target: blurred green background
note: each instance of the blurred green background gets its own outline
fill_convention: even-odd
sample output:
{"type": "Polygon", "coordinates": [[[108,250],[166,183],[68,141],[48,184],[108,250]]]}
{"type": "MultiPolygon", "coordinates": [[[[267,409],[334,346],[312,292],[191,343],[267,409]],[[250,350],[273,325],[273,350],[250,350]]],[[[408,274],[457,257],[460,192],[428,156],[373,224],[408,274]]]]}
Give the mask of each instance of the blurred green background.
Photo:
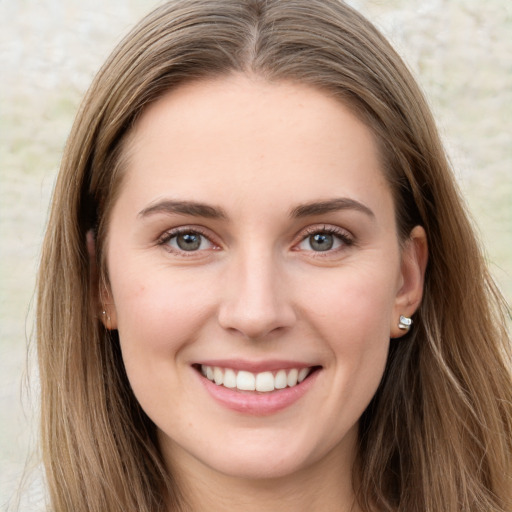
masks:
{"type": "MultiPolygon", "coordinates": [[[[0,6],[0,420],[0,509],[4,511],[19,481],[29,447],[34,445],[37,410],[37,379],[32,355],[27,358],[27,342],[33,335],[33,295],[39,251],[52,188],[67,135],[81,98],[95,73],[113,47],[141,16],[160,3],[152,0],[1,0],[0,6]],[[31,379],[31,393],[22,392],[22,381],[27,374],[31,379]]],[[[351,0],[351,4],[368,16],[387,35],[413,71],[428,97],[453,164],[454,170],[486,249],[491,270],[509,303],[512,298],[512,2],[508,0],[477,1],[473,0],[351,0]]],[[[41,487],[37,478],[22,510],[39,510],[41,487]]]]}

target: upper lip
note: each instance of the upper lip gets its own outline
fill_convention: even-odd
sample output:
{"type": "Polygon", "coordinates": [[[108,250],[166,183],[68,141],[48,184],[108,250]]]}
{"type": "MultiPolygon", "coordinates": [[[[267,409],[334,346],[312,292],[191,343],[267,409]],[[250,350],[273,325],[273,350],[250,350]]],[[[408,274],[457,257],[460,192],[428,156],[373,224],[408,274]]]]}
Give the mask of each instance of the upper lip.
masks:
{"type": "Polygon", "coordinates": [[[290,360],[279,360],[275,359],[271,360],[253,361],[238,359],[213,359],[211,360],[203,360],[196,363],[196,365],[201,365],[214,367],[227,368],[240,371],[246,371],[254,373],[258,373],[266,371],[275,371],[283,369],[286,370],[296,368],[296,369],[307,368],[320,365],[290,360]]]}

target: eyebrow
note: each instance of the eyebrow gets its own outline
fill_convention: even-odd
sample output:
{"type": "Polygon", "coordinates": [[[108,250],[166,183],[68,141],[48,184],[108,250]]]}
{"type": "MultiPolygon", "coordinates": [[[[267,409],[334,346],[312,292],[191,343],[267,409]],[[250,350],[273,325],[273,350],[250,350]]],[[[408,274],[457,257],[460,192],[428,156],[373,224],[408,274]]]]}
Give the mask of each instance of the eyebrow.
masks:
{"type": "Polygon", "coordinates": [[[292,209],[290,213],[291,217],[300,218],[310,216],[320,215],[341,210],[355,210],[363,213],[372,218],[376,218],[373,211],[365,205],[355,200],[348,198],[335,198],[329,200],[313,202],[302,204],[292,209]]]}
{"type": "Polygon", "coordinates": [[[226,219],[227,217],[224,211],[220,208],[202,203],[193,201],[180,201],[165,199],[149,206],[139,212],[139,217],[147,217],[151,215],[159,213],[170,214],[180,214],[213,219],[226,219]]]}
{"type": "MultiPolygon", "coordinates": [[[[194,201],[181,201],[166,199],[149,206],[139,212],[139,217],[147,217],[157,213],[172,214],[179,214],[214,219],[227,219],[226,213],[220,208],[203,203],[194,201]]],[[[348,198],[336,198],[330,200],[310,202],[299,205],[291,210],[290,216],[294,218],[300,218],[328,213],[343,210],[356,210],[361,212],[372,218],[376,217],[372,210],[363,204],[355,200],[348,198]]]]}

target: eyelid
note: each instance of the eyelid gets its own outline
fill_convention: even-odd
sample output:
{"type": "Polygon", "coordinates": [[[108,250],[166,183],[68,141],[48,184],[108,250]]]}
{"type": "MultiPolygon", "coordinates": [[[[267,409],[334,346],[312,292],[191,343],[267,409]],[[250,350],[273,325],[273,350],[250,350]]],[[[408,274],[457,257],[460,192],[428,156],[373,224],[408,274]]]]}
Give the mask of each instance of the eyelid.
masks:
{"type": "Polygon", "coordinates": [[[315,256],[319,256],[331,254],[355,244],[354,236],[347,230],[338,226],[323,224],[318,224],[316,225],[308,226],[299,232],[297,241],[293,244],[294,250],[302,250],[297,247],[309,237],[315,234],[322,233],[329,234],[334,236],[341,240],[342,247],[336,249],[324,251],[317,251],[309,250],[309,252],[315,253],[315,256]]]}
{"type": "Polygon", "coordinates": [[[182,256],[187,257],[197,256],[200,253],[210,250],[217,250],[220,248],[220,244],[215,241],[211,233],[203,227],[194,225],[186,225],[169,229],[162,233],[157,239],[157,245],[162,246],[169,252],[182,256]],[[172,239],[181,234],[186,234],[188,233],[195,233],[203,237],[210,242],[213,247],[194,251],[181,250],[170,246],[168,242],[172,239]]]}
{"type": "MultiPolygon", "coordinates": [[[[195,225],[185,225],[168,229],[158,236],[156,245],[165,246],[166,251],[186,257],[192,257],[209,250],[219,250],[221,245],[210,231],[201,226],[195,225]],[[168,245],[169,240],[181,234],[196,233],[208,240],[213,247],[194,251],[187,251],[174,248],[168,245]]],[[[310,236],[319,233],[323,233],[330,234],[336,237],[341,241],[342,247],[335,249],[328,250],[324,252],[320,251],[309,250],[305,252],[315,253],[315,256],[319,256],[331,254],[355,244],[354,236],[347,230],[338,226],[325,224],[315,224],[302,229],[295,237],[292,249],[297,251],[302,250],[297,247],[310,236]]]]}

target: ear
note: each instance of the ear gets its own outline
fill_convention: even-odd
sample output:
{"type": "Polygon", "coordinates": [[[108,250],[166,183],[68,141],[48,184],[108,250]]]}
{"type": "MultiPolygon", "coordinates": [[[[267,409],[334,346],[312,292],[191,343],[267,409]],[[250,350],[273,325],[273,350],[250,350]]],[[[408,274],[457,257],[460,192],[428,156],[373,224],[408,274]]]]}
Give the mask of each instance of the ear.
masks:
{"type": "Polygon", "coordinates": [[[107,330],[117,329],[117,315],[110,288],[105,282],[100,283],[99,270],[98,272],[96,253],[96,242],[93,230],[89,230],[86,234],[86,242],[89,261],[89,272],[90,286],[93,304],[92,309],[98,311],[98,317],[101,321],[107,330]]]}
{"type": "Polygon", "coordinates": [[[409,237],[406,241],[402,250],[400,273],[400,279],[391,320],[390,335],[391,338],[398,338],[404,335],[408,331],[398,328],[400,314],[410,318],[418,308],[422,300],[426,267],[428,260],[428,245],[425,231],[422,226],[416,226],[411,232],[409,237]]]}

